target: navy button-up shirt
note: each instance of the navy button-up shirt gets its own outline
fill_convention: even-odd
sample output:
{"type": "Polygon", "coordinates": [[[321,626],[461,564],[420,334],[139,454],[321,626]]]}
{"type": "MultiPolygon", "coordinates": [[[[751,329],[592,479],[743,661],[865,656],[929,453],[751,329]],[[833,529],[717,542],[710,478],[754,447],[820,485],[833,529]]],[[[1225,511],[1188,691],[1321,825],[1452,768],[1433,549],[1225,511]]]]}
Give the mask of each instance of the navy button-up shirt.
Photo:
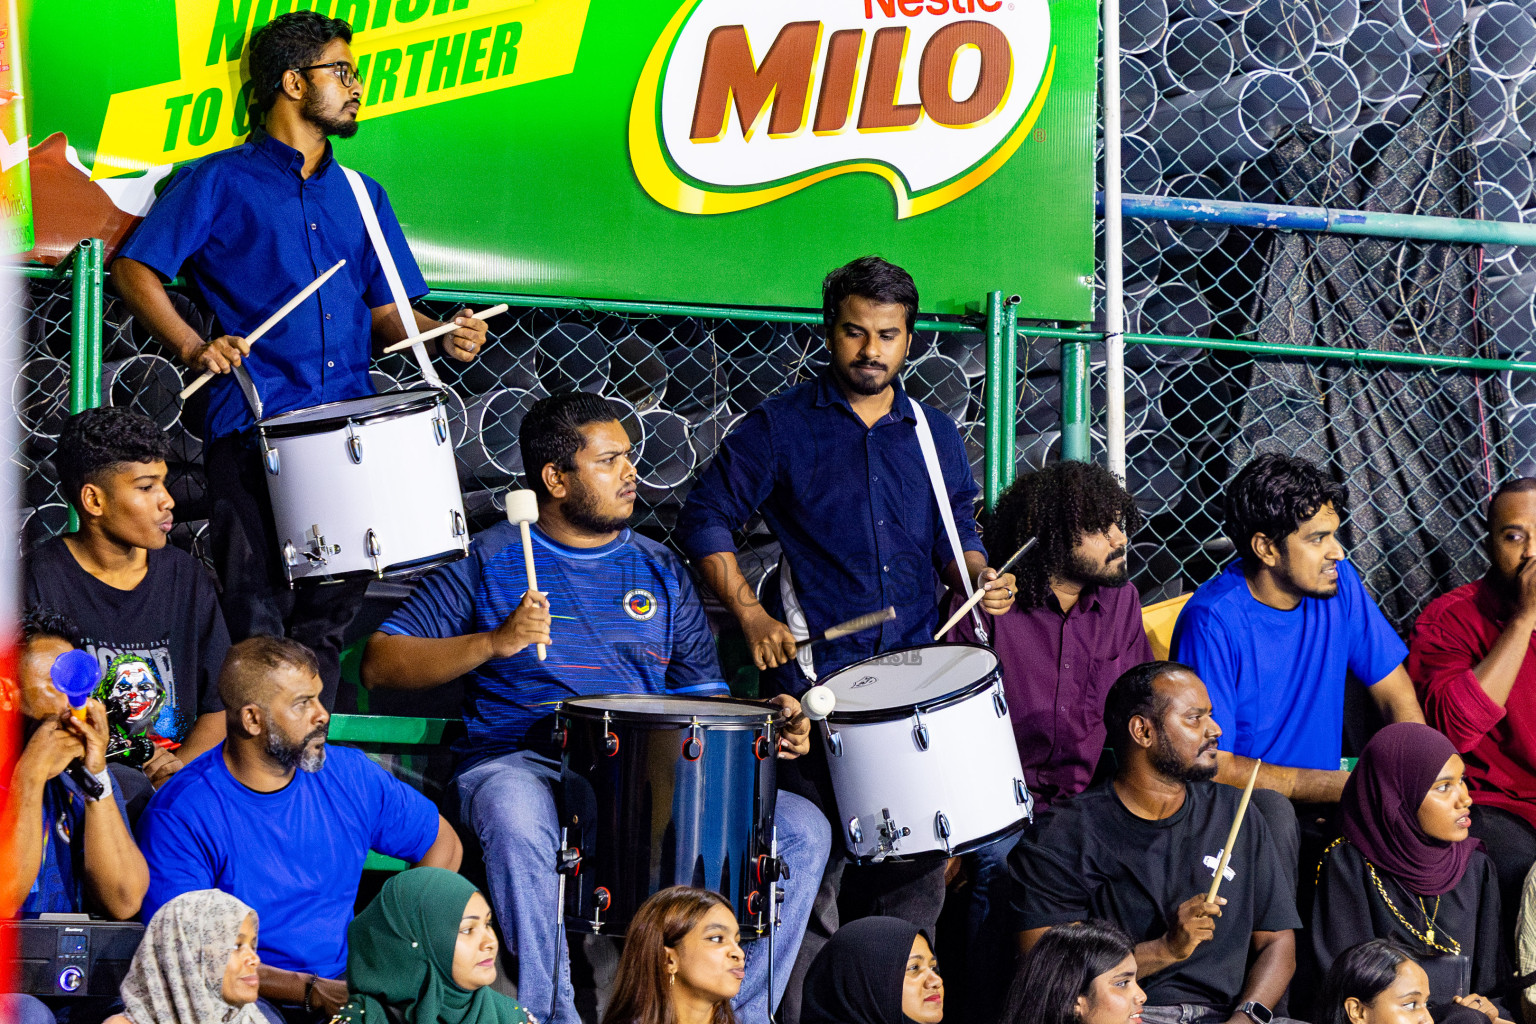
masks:
{"type": "MultiPolygon", "coordinates": [[[[694,560],[736,548],[732,533],[758,510],[778,538],[792,568],[795,587],[811,635],[854,616],[895,605],[897,618],[879,628],[832,641],[815,649],[815,664],[819,676],[880,652],[931,643],[937,625],[938,570],[954,560],[922,456],[906,394],[898,382],[892,411],[868,428],[854,411],[828,373],[764,401],[730,434],[689,495],[677,523],[683,547],[694,560]]],[[[974,504],[978,491],[959,432],[949,417],[924,403],[963,549],[984,552],[974,521],[974,504]]]]}
{"type": "MultiPolygon", "coordinates": [[[[263,133],[256,133],[244,144],[197,160],[177,172],[119,254],[144,263],[168,280],[180,273],[203,294],[225,333],[244,336],[341,258],[348,264],[255,344],[244,363],[269,415],[375,393],[369,379],[372,335],[371,309],[391,302],[389,288],[346,177],[328,152],[309,179],[302,178],[303,154],[263,133]]],[[[214,438],[251,428],[255,420],[233,376],[221,375],[211,384],[205,437],[214,438]]],[[[407,293],[415,299],[428,291],[381,185],[363,176],[407,293]]]]}

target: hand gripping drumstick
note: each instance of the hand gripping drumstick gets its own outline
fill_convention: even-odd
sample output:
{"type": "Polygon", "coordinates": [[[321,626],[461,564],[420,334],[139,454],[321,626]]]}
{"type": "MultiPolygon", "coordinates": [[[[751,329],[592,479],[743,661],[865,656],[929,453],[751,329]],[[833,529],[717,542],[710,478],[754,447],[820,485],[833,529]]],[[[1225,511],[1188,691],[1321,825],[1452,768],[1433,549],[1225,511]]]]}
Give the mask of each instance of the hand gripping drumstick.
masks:
{"type": "Polygon", "coordinates": [[[1252,772],[1244,790],[1236,815],[1214,873],[1213,881],[1207,896],[1206,903],[1214,903],[1217,898],[1217,893],[1225,871],[1228,865],[1239,830],[1245,816],[1262,762],[1256,759],[1252,772]]]}
{"type": "MultiPolygon", "coordinates": [[[[980,602],[987,592],[984,588],[978,587],[972,595],[951,617],[938,631],[933,638],[935,642],[941,640],[976,604],[980,602]]],[[[1030,537],[998,570],[998,576],[1005,574],[1036,542],[1036,538],[1030,537]]]]}
{"type": "MultiPolygon", "coordinates": [[[[413,338],[408,338],[382,349],[384,354],[390,354],[404,350],[418,343],[429,341],[458,329],[459,325],[450,321],[436,328],[420,334],[413,338]]],[[[507,311],[509,307],[505,304],[499,304],[483,310],[469,313],[468,317],[483,321],[507,311]]]]}
{"type": "MultiPolygon", "coordinates": [[[[248,344],[253,344],[317,290],[346,263],[345,259],[340,260],[294,296],[245,338],[248,344]]],[[[184,401],[217,375],[211,370],[206,372],[179,393],[184,401]]]]}
{"type": "MultiPolygon", "coordinates": [[[[506,514],[509,522],[517,524],[520,528],[525,561],[528,590],[537,593],[538,587],[529,525],[539,520],[537,493],[528,489],[508,490],[506,497],[506,514]]],[[[537,659],[541,661],[546,659],[547,650],[545,644],[537,644],[537,659]]]]}

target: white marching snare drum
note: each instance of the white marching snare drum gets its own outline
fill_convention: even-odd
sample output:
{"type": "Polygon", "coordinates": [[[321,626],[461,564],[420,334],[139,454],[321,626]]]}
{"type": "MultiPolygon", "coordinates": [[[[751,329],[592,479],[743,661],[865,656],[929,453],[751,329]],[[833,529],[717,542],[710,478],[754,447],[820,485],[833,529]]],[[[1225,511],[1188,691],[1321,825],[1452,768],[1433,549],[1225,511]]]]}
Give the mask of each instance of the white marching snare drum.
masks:
{"type": "Polygon", "coordinates": [[[1022,828],[1033,812],[1004,695],[998,661],[991,649],[969,644],[938,644],[894,652],[859,662],[819,681],[836,695],[836,709],[823,724],[823,740],[847,850],[854,860],[878,862],[888,856],[959,855],[982,847],[1022,828]]]}
{"type": "Polygon", "coordinates": [[[417,389],[325,404],[261,419],[258,425],[280,556],[288,581],[396,575],[420,571],[467,555],[468,536],[443,393],[434,387],[417,389]]]}

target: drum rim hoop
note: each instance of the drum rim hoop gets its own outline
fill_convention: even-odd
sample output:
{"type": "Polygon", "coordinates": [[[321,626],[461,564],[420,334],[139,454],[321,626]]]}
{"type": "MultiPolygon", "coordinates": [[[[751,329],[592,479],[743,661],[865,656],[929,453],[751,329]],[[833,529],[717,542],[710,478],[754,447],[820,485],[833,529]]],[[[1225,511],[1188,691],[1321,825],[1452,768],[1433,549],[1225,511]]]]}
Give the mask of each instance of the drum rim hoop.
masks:
{"type": "MultiPolygon", "coordinates": [[[[973,683],[927,700],[883,708],[842,711],[834,710],[827,720],[832,724],[867,724],[905,719],[917,712],[937,711],[968,699],[985,690],[999,684],[1001,679],[1001,662],[994,650],[981,644],[958,642],[945,642],[921,645],[901,650],[959,647],[972,648],[983,651],[992,656],[994,663],[992,670],[973,683]]],[[[889,651],[851,664],[838,670],[836,674],[849,672],[863,665],[888,658],[900,651],[889,651]]]]}
{"type": "Polygon", "coordinates": [[[362,425],[398,418],[440,405],[446,405],[447,399],[444,389],[422,387],[331,402],[289,411],[264,418],[256,424],[263,437],[275,439],[329,433],[350,423],[362,425]],[[342,414],[294,422],[282,422],[286,417],[339,407],[368,399],[395,396],[405,399],[386,408],[362,415],[342,414]]]}
{"type": "MultiPolygon", "coordinates": [[[[963,856],[1004,839],[1011,835],[1021,831],[1031,823],[1030,816],[1026,815],[1015,822],[1001,829],[966,843],[953,845],[951,853],[941,849],[899,854],[901,859],[912,861],[947,859],[952,856],[963,856]]],[[[874,862],[874,855],[858,856],[848,850],[846,837],[843,838],[843,848],[848,861],[860,866],[866,866],[874,862]]]]}
{"type": "Polygon", "coordinates": [[[605,714],[613,722],[623,724],[636,724],[649,723],[687,726],[696,718],[703,729],[758,729],[765,724],[765,716],[777,718],[779,709],[773,705],[744,698],[730,697],[731,702],[751,704],[762,703],[762,713],[743,713],[733,712],[716,714],[678,713],[655,714],[632,711],[606,709],[598,710],[589,708],[581,702],[592,700],[615,700],[623,702],[674,698],[688,700],[710,700],[711,698],[699,696],[666,694],[621,694],[592,694],[566,699],[555,706],[554,713],[558,716],[590,721],[601,721],[605,714]]]}
{"type": "Polygon", "coordinates": [[[293,585],[310,584],[319,585],[361,579],[378,579],[391,580],[427,572],[467,557],[468,551],[455,549],[421,559],[388,565],[378,574],[368,567],[327,574],[308,574],[297,577],[292,581],[293,585]]]}

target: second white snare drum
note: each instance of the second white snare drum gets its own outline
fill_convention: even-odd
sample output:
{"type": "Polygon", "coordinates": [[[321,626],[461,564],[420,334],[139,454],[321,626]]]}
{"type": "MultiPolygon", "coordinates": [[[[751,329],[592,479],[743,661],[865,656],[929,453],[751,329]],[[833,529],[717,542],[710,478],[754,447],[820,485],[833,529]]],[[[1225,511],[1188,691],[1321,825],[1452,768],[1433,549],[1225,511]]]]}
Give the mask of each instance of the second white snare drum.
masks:
{"type": "Polygon", "coordinates": [[[886,654],[851,665],[819,681],[836,695],[836,707],[822,731],[846,849],[854,860],[879,862],[888,856],[958,855],[983,847],[1022,828],[1033,811],[1004,695],[998,661],[991,649],[969,644],[937,644],[886,654]]]}
{"type": "Polygon", "coordinates": [[[419,388],[316,406],[265,418],[258,423],[279,549],[287,580],[396,576],[420,571],[467,555],[469,540],[442,390],[419,388]]]}

